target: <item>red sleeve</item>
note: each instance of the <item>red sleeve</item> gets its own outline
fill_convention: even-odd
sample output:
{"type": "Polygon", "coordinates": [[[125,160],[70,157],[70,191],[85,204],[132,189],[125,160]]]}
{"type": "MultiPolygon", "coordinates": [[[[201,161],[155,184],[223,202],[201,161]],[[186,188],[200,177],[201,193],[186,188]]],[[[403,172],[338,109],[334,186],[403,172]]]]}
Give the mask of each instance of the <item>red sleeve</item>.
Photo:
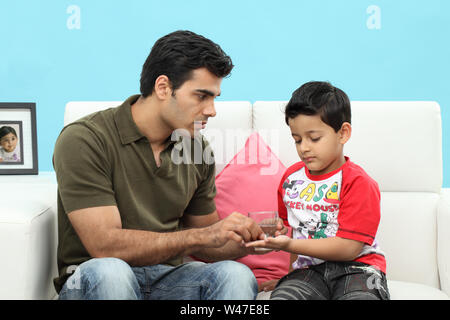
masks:
{"type": "Polygon", "coordinates": [[[285,226],[289,226],[289,224],[287,218],[287,211],[283,200],[284,194],[283,184],[285,180],[286,177],[284,175],[279,186],[277,195],[278,203],[278,213],[280,218],[282,219],[285,226]]]}
{"type": "Polygon", "coordinates": [[[339,228],[335,236],[360,241],[372,246],[372,244],[377,231],[380,219],[380,192],[377,183],[364,172],[348,173],[347,177],[344,176],[345,172],[343,172],[343,177],[341,199],[338,218],[339,228]]]}
{"type": "Polygon", "coordinates": [[[283,200],[285,193],[285,188],[283,188],[285,182],[288,183],[290,182],[287,179],[291,174],[297,171],[303,167],[305,163],[301,162],[298,162],[287,169],[282,178],[279,185],[277,194],[278,204],[278,212],[279,216],[283,221],[285,225],[285,226],[290,227],[288,220],[287,214],[287,210],[283,200]]]}

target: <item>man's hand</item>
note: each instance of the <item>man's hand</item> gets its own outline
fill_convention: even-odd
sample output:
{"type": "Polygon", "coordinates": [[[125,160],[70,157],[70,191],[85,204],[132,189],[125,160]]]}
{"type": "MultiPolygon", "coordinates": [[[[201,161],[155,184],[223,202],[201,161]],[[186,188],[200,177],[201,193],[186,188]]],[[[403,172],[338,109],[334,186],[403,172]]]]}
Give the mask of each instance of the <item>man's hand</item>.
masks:
{"type": "Polygon", "coordinates": [[[210,246],[217,248],[223,246],[230,240],[232,240],[240,244],[252,241],[264,239],[264,233],[257,223],[253,220],[237,212],[234,212],[224,219],[212,225],[205,230],[210,238],[210,246]]]}

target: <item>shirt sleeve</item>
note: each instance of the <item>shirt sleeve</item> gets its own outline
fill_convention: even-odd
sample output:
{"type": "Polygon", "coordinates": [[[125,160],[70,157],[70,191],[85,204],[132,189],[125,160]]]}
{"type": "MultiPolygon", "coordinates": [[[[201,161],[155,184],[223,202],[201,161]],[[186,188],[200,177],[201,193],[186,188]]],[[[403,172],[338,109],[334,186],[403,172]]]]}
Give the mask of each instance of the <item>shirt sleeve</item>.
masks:
{"type": "Polygon", "coordinates": [[[360,175],[352,179],[347,183],[342,185],[341,199],[338,218],[339,228],[336,235],[338,237],[360,241],[372,246],[372,244],[377,231],[380,219],[380,192],[377,183],[369,177],[360,175]]]}
{"type": "Polygon", "coordinates": [[[283,220],[284,225],[289,227],[290,226],[288,221],[287,210],[283,199],[284,197],[285,190],[283,187],[287,174],[285,173],[282,178],[279,185],[277,194],[278,204],[278,213],[279,217],[283,220]]]}
{"type": "Polygon", "coordinates": [[[86,126],[79,124],[72,124],[65,128],[61,133],[56,142],[53,158],[53,164],[56,174],[58,185],[58,190],[65,212],[69,213],[75,210],[92,207],[116,205],[112,182],[110,164],[106,157],[106,152],[105,147],[99,136],[86,126]]]}
{"type": "Polygon", "coordinates": [[[286,206],[283,199],[284,199],[285,192],[288,182],[287,180],[290,175],[296,171],[301,169],[304,165],[305,164],[301,162],[297,162],[288,168],[283,175],[280,182],[278,189],[277,197],[278,201],[278,212],[279,216],[283,221],[285,225],[285,226],[290,227],[290,225],[288,221],[288,215],[287,211],[286,206]]]}

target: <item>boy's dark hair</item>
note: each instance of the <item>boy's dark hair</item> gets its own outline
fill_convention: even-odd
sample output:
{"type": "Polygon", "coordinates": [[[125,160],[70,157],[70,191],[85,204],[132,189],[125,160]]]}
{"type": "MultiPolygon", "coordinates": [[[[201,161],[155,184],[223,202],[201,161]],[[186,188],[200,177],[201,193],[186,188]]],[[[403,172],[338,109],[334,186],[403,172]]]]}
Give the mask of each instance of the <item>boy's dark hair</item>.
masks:
{"type": "Polygon", "coordinates": [[[290,120],[301,114],[306,115],[314,115],[319,114],[322,121],[333,128],[337,133],[341,128],[343,123],[346,122],[351,123],[351,114],[350,101],[347,95],[341,90],[335,87],[328,82],[323,82],[313,81],[304,84],[299,88],[293,92],[292,96],[285,109],[285,120],[288,125],[289,118],[290,120]]]}
{"type": "Polygon", "coordinates": [[[8,134],[11,133],[15,135],[17,138],[17,134],[15,130],[15,129],[9,126],[4,126],[0,128],[0,139],[1,139],[8,134]]]}
{"type": "Polygon", "coordinates": [[[152,49],[143,66],[140,83],[141,96],[146,97],[152,94],[156,79],[161,75],[166,75],[169,79],[171,83],[173,92],[185,82],[190,79],[193,70],[204,67],[211,73],[220,78],[226,77],[231,71],[234,66],[230,57],[224,53],[220,46],[208,39],[202,36],[189,31],[176,31],[157,40],[152,49]]]}

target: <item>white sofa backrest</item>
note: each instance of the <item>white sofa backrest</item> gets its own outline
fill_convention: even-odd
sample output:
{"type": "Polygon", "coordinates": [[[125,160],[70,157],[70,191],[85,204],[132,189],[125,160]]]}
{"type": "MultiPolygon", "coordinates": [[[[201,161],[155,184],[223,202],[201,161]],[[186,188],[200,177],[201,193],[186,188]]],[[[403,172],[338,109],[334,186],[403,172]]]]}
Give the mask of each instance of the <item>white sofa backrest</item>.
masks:
{"type": "Polygon", "coordinates": [[[209,142],[214,153],[216,168],[216,175],[220,173],[223,169],[232,159],[245,145],[246,140],[252,131],[252,106],[250,102],[246,101],[216,101],[215,105],[217,116],[209,119],[206,128],[201,132],[209,142]]]}
{"type": "Polygon", "coordinates": [[[73,101],[67,103],[65,108],[64,119],[64,126],[65,126],[89,114],[109,108],[118,106],[122,104],[122,101],[73,101]]]}
{"type": "MultiPolygon", "coordinates": [[[[352,101],[352,136],[343,151],[349,155],[352,161],[361,165],[379,184],[382,191],[440,192],[442,184],[441,121],[439,105],[435,102],[400,102],[352,101]]],[[[277,101],[260,101],[254,103],[253,124],[256,131],[267,132],[274,129],[279,129],[279,146],[269,143],[282,162],[287,166],[291,165],[299,160],[289,129],[284,120],[284,108],[287,102],[277,101]]]]}

